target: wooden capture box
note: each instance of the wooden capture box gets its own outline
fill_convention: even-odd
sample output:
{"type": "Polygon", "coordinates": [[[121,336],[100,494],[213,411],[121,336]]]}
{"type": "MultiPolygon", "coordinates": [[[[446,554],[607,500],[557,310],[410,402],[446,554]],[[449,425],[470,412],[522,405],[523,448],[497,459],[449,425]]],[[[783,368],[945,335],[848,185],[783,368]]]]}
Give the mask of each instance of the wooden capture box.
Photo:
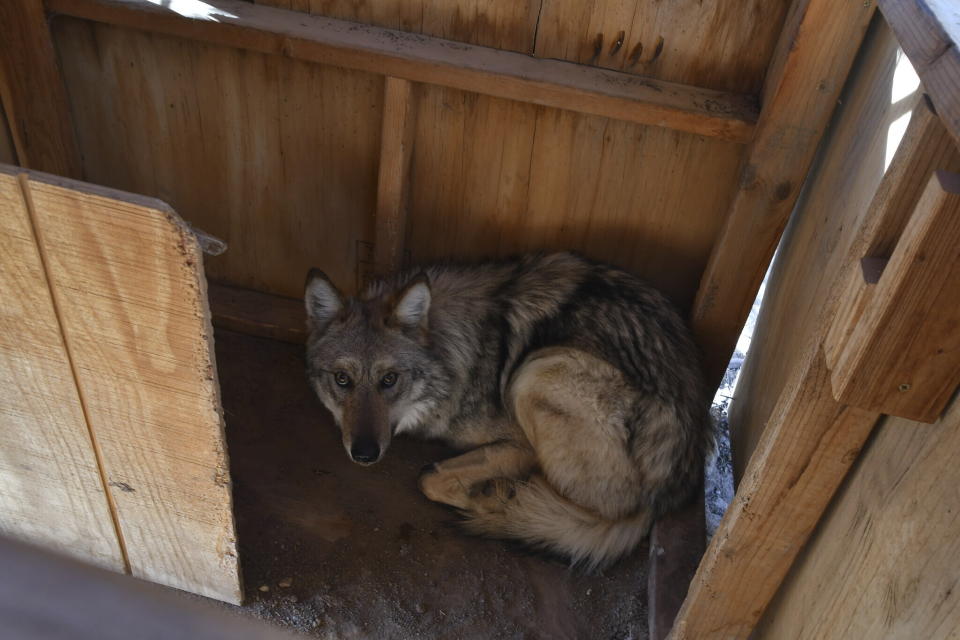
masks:
{"type": "MultiPolygon", "coordinates": [[[[331,542],[348,536],[338,511],[275,492],[272,505],[251,486],[270,478],[272,423],[300,424],[320,408],[271,381],[272,371],[297,372],[294,348],[305,338],[301,294],[307,269],[318,266],[349,292],[404,266],[436,260],[486,258],[537,250],[575,250],[633,271],[663,291],[689,317],[710,385],[718,385],[776,250],[754,339],[729,414],[737,493],[706,553],[701,503],[657,522],[651,537],[646,631],[653,638],[955,637],[960,550],[956,549],[958,410],[954,397],[960,375],[960,155],[960,10],[939,0],[773,0],[476,2],[263,0],[6,0],[0,4],[0,283],[0,531],[129,575],[233,603],[243,601],[236,495],[331,542]]],[[[322,466],[291,471],[301,485],[332,471],[322,466]]],[[[310,431],[286,430],[305,452],[310,431]]]]}

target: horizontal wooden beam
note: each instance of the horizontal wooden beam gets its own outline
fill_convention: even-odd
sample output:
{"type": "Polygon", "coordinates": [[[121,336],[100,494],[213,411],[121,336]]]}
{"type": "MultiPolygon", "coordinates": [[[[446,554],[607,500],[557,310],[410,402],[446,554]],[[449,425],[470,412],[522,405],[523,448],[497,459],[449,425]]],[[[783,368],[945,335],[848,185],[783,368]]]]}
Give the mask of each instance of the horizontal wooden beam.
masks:
{"type": "Polygon", "coordinates": [[[290,298],[209,282],[208,289],[209,303],[213,325],[217,328],[298,344],[304,343],[307,337],[306,316],[303,300],[290,298]]]}
{"type": "Polygon", "coordinates": [[[880,0],[878,6],[897,38],[902,48],[919,75],[929,96],[939,115],[955,140],[960,143],[960,41],[960,13],[954,0],[880,0]]]}
{"type": "Polygon", "coordinates": [[[242,2],[238,0],[199,0],[189,3],[168,3],[157,0],[46,0],[48,11],[108,24],[363,71],[520,101],[745,143],[751,139],[758,112],[753,97],[681,85],[563,61],[540,59],[522,54],[242,2]]]}

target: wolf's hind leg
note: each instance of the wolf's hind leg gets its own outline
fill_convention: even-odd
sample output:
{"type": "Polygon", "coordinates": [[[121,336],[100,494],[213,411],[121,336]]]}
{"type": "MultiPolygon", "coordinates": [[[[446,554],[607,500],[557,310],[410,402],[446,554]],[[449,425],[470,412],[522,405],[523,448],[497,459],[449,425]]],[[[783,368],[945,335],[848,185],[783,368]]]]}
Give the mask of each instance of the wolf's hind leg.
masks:
{"type": "Polygon", "coordinates": [[[508,441],[483,446],[436,464],[420,477],[420,489],[430,500],[446,504],[461,509],[472,509],[477,499],[490,498],[495,486],[488,481],[495,479],[514,479],[526,477],[537,463],[533,451],[523,443],[508,441]]]}

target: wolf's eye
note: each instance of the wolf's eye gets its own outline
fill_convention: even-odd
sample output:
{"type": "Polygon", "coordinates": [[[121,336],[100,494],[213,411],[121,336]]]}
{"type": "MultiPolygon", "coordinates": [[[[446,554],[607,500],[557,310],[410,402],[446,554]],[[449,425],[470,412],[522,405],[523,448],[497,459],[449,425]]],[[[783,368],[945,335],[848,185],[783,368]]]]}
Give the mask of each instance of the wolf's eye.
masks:
{"type": "Polygon", "coordinates": [[[334,373],[334,377],[336,384],[342,387],[346,387],[350,385],[351,381],[347,373],[342,371],[338,371],[334,373]]]}
{"type": "Polygon", "coordinates": [[[394,372],[387,372],[381,379],[381,385],[384,387],[392,387],[396,383],[398,378],[398,374],[394,372]]]}

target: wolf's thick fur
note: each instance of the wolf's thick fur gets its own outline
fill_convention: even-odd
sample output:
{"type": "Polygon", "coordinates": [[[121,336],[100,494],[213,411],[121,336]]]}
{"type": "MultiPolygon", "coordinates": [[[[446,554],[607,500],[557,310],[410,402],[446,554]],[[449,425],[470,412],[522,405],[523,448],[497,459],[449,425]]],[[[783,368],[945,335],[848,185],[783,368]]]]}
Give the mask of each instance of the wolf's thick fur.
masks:
{"type": "Polygon", "coordinates": [[[373,463],[383,454],[395,432],[440,439],[467,453],[437,464],[420,478],[426,497],[461,509],[467,529],[490,536],[511,538],[562,553],[591,567],[603,566],[632,549],[645,536],[654,518],[688,500],[700,482],[705,457],[712,446],[712,429],[694,347],[682,320],[660,293],[624,271],[567,252],[471,266],[438,265],[415,270],[374,285],[358,298],[344,298],[322,273],[312,272],[305,295],[311,331],[307,349],[309,381],[339,423],[347,452],[360,463],[373,463]]]}

